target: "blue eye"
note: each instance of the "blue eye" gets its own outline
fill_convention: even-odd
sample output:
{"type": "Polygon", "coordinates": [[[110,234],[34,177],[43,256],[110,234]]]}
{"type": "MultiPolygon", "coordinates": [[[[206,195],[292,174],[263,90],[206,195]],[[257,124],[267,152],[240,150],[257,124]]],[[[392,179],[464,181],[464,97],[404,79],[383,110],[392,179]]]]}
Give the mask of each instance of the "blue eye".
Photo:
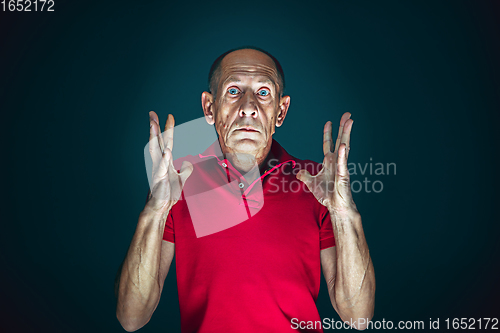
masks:
{"type": "Polygon", "coordinates": [[[267,90],[263,89],[264,90],[261,90],[257,93],[262,96],[267,96],[271,93],[267,90]]]}
{"type": "Polygon", "coordinates": [[[232,95],[234,95],[238,93],[238,89],[234,88],[230,88],[229,90],[228,88],[228,93],[232,95]]]}

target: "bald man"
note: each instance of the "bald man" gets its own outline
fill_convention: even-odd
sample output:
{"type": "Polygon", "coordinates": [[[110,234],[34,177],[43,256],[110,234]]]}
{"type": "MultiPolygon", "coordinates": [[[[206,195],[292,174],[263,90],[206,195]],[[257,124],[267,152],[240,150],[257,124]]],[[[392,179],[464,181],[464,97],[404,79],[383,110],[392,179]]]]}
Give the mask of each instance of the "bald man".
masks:
{"type": "Polygon", "coordinates": [[[301,331],[322,332],[330,323],[320,318],[315,304],[319,291],[321,269],[326,280],[332,305],[342,320],[357,329],[365,329],[373,316],[375,287],[374,270],[362,226],[361,217],[352,198],[347,163],[350,133],[353,123],[348,112],[341,117],[337,140],[333,143],[331,122],[325,123],[323,145],[324,159],[322,164],[293,157],[273,138],[276,127],[282,126],[290,105],[290,96],[284,96],[284,73],[278,61],[266,51],[251,46],[227,51],[214,62],[209,75],[209,92],[203,92],[201,98],[204,115],[208,125],[214,125],[219,138],[207,150],[196,156],[189,156],[172,161],[174,117],[169,115],[162,135],[157,114],[150,111],[150,151],[153,162],[153,173],[151,190],[117,280],[117,317],[126,331],[136,331],[149,321],[159,302],[164,282],[176,251],[176,267],[182,332],[288,332],[301,331]],[[187,193],[212,193],[195,205],[185,199],[187,193]],[[210,198],[218,198],[209,204],[210,198]]]}

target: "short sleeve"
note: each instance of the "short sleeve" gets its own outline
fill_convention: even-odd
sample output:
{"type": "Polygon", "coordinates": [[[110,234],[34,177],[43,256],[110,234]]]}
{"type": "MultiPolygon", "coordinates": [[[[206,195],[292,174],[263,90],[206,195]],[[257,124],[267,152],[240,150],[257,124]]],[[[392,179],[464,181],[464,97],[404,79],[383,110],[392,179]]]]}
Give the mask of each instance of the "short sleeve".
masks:
{"type": "Polygon", "coordinates": [[[330,216],[328,209],[327,210],[326,207],[322,211],[323,219],[322,217],[320,232],[320,250],[322,250],[336,245],[334,236],[332,224],[330,216]]]}
{"type": "Polygon", "coordinates": [[[172,210],[170,210],[170,211],[167,218],[163,235],[163,240],[168,241],[172,243],[175,243],[175,238],[173,225],[172,210]]]}

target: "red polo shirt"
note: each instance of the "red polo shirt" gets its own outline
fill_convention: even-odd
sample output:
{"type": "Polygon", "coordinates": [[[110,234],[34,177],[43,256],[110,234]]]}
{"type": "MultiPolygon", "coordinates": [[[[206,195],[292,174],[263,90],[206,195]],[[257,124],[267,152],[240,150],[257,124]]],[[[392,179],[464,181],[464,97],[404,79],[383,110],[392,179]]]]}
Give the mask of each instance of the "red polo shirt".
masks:
{"type": "Polygon", "coordinates": [[[182,332],[298,332],[292,328],[292,318],[301,321],[321,321],[315,303],[319,292],[321,275],[320,250],[336,245],[328,210],[316,200],[303,183],[296,179],[297,172],[304,168],[314,175],[319,171],[318,163],[308,160],[299,160],[288,154],[274,139],[271,149],[275,163],[261,177],[250,183],[221,155],[218,141],[214,142],[204,153],[176,160],[174,164],[179,170],[182,160],[189,160],[194,168],[184,187],[182,200],[174,205],[167,219],[163,239],[176,244],[176,268],[182,332]]]}

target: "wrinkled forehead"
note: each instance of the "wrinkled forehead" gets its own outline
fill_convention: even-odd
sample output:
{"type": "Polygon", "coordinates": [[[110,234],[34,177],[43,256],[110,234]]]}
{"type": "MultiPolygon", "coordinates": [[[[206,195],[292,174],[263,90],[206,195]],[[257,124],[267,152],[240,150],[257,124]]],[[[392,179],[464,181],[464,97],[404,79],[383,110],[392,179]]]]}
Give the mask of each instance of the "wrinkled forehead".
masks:
{"type": "Polygon", "coordinates": [[[221,72],[220,83],[224,82],[228,78],[238,76],[262,77],[267,78],[273,82],[277,86],[279,85],[278,72],[273,60],[265,54],[259,51],[251,49],[245,49],[241,50],[238,50],[228,54],[222,61],[220,66],[221,72]]]}

